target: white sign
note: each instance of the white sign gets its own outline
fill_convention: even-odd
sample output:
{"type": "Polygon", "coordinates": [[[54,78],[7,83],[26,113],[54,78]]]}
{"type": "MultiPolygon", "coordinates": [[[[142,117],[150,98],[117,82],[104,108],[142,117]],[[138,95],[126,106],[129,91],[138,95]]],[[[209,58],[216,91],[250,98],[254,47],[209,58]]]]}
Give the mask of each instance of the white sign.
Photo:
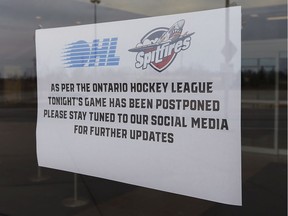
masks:
{"type": "Polygon", "coordinates": [[[241,205],[241,164],[240,103],[241,7],[232,8],[116,22],[50,29],[36,30],[38,101],[37,142],[37,155],[40,166],[74,172],[113,180],[228,204],[241,205]]]}

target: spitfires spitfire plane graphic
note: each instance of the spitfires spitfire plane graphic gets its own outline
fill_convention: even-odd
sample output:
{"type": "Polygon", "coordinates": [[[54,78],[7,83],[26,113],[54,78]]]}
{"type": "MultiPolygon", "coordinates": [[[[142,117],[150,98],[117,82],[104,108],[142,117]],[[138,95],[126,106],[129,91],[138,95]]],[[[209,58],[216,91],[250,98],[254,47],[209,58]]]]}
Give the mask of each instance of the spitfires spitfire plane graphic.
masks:
{"type": "Polygon", "coordinates": [[[173,61],[179,52],[188,49],[190,46],[191,40],[191,36],[195,33],[188,33],[182,34],[183,28],[186,20],[181,19],[171,26],[170,28],[164,27],[155,28],[147,33],[134,48],[129,49],[128,51],[137,53],[135,67],[138,68],[146,69],[149,64],[153,68],[159,72],[161,72],[167,68],[173,61]]]}
{"type": "MultiPolygon", "coordinates": [[[[172,43],[177,41],[178,40],[182,40],[194,34],[196,32],[190,33],[186,32],[185,34],[181,35],[185,22],[185,20],[181,19],[183,20],[180,20],[174,24],[165,32],[163,32],[163,33],[159,39],[155,42],[151,42],[151,44],[139,46],[136,47],[128,50],[131,52],[138,52],[143,51],[147,49],[150,49],[164,43],[172,43]]],[[[142,40],[146,37],[144,35],[144,37],[142,40]]]]}

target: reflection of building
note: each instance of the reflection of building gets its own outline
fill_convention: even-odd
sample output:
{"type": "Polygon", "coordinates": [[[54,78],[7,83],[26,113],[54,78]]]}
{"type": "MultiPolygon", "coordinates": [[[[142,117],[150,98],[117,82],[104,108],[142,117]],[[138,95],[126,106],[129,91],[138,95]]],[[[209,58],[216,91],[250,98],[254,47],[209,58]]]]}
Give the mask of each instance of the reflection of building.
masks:
{"type": "MultiPolygon", "coordinates": [[[[276,77],[277,73],[275,74],[274,81],[275,81],[283,76],[287,78],[287,7],[284,5],[269,7],[244,9],[243,12],[242,44],[242,70],[247,76],[247,72],[253,73],[257,72],[279,72],[279,77],[276,77]]],[[[244,77],[244,81],[250,77],[244,77]]]]}
{"type": "Polygon", "coordinates": [[[20,78],[22,74],[21,67],[17,66],[5,66],[4,68],[4,72],[3,76],[4,78],[3,87],[4,103],[9,104],[19,103],[21,100],[21,80],[18,78],[20,78]]]}
{"type": "Polygon", "coordinates": [[[287,46],[287,41],[284,39],[272,39],[268,40],[242,41],[242,86],[245,91],[246,88],[251,89],[274,89],[276,88],[276,80],[278,80],[277,85],[280,84],[277,88],[283,91],[281,95],[281,100],[285,100],[286,96],[285,92],[287,88],[287,51],[285,50],[287,46]]]}
{"type": "Polygon", "coordinates": [[[259,71],[262,67],[265,71],[269,71],[273,70],[285,72],[285,65],[283,65],[283,58],[287,58],[285,49],[286,41],[285,39],[276,39],[272,40],[268,40],[246,41],[242,41],[242,57],[243,55],[242,64],[242,69],[246,70],[250,70],[254,72],[259,71]],[[280,58],[282,63],[280,65],[280,58]]]}
{"type": "Polygon", "coordinates": [[[286,154],[287,144],[287,113],[284,111],[287,110],[287,6],[285,5],[267,7],[243,9],[242,46],[242,123],[242,139],[245,150],[267,153],[273,153],[275,154],[282,153],[286,154]]]}
{"type": "Polygon", "coordinates": [[[5,106],[13,106],[17,104],[17,106],[22,105],[28,105],[36,106],[36,86],[35,69],[27,69],[23,74],[23,69],[21,66],[9,65],[5,65],[3,69],[0,79],[0,106],[4,105],[5,106]]]}

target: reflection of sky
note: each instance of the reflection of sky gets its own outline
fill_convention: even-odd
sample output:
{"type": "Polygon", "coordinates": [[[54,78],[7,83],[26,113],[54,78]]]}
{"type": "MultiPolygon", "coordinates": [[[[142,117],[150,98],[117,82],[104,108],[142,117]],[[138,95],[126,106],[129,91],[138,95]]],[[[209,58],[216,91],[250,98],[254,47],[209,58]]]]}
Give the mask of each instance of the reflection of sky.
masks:
{"type": "MultiPolygon", "coordinates": [[[[101,5],[108,7],[136,13],[140,14],[144,14],[148,16],[152,16],[163,15],[186,12],[196,11],[203,10],[225,7],[225,0],[156,0],[102,0],[101,5]]],[[[230,0],[231,3],[235,3],[244,7],[244,8],[257,7],[269,6],[274,5],[285,4],[288,2],[285,0],[230,0]]],[[[86,2],[89,0],[73,0],[76,1],[82,2],[86,2]]]]}
{"type": "MultiPolygon", "coordinates": [[[[92,4],[82,3],[75,0],[24,0],[0,0],[0,74],[2,78],[5,68],[17,67],[17,66],[22,68],[23,73],[28,68],[33,69],[34,66],[33,59],[35,55],[34,36],[35,29],[37,29],[40,25],[46,28],[66,26],[70,26],[80,24],[94,23],[94,8],[92,4]]],[[[101,6],[98,6],[97,13],[98,21],[102,22],[128,19],[144,17],[133,13],[129,13],[101,6]]]]}
{"type": "MultiPolygon", "coordinates": [[[[94,17],[94,7],[88,0],[14,0],[0,0],[0,76],[3,76],[4,68],[19,67],[22,72],[32,71],[34,66],[33,59],[35,55],[34,36],[34,32],[40,24],[44,28],[67,26],[82,24],[93,23],[94,17]]],[[[196,0],[156,0],[102,0],[101,4],[97,6],[97,14],[98,22],[103,22],[136,18],[148,16],[152,16],[185,12],[225,7],[225,0],[208,0],[204,1],[196,0]]],[[[235,2],[245,7],[263,6],[281,4],[286,4],[286,0],[265,0],[261,1],[235,0],[235,2]]],[[[275,28],[281,28],[283,32],[287,32],[287,27],[282,28],[281,25],[275,28]]],[[[287,15],[287,9],[280,13],[287,15]]],[[[254,26],[246,25],[251,29],[253,30],[254,26]]],[[[244,36],[249,38],[249,34],[244,36]]],[[[254,10],[249,13],[255,13],[254,10]]]]}

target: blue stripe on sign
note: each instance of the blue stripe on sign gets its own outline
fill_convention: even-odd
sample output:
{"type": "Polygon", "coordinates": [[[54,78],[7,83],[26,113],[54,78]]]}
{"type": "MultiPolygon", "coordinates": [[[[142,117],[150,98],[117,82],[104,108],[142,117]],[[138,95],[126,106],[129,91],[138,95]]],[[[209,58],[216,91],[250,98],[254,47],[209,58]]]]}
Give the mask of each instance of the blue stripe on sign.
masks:
{"type": "Polygon", "coordinates": [[[98,51],[97,50],[109,49],[111,47],[109,46],[100,46],[102,47],[98,46],[97,47],[93,47],[92,46],[91,51],[96,51],[94,50],[98,51]]]}
{"type": "Polygon", "coordinates": [[[108,61],[107,66],[115,66],[119,65],[119,61],[117,62],[109,62],[108,61]]]}
{"type": "Polygon", "coordinates": [[[72,45],[65,48],[66,50],[69,49],[79,49],[86,48],[90,49],[90,48],[88,44],[85,44],[81,45],[72,45]]]}
{"type": "Polygon", "coordinates": [[[81,53],[71,53],[64,56],[66,57],[79,56],[87,56],[85,55],[90,56],[90,52],[83,52],[81,53]]]}
{"type": "Polygon", "coordinates": [[[80,60],[77,60],[69,61],[65,64],[84,64],[88,61],[84,59],[80,60]]]}
{"type": "Polygon", "coordinates": [[[106,60],[111,61],[119,61],[121,59],[119,57],[115,57],[113,58],[109,58],[106,60]]]}
{"type": "Polygon", "coordinates": [[[85,52],[90,51],[89,47],[87,50],[87,48],[83,49],[77,49],[79,48],[75,49],[74,48],[72,49],[66,49],[68,50],[63,53],[79,52],[85,52]]]}
{"type": "Polygon", "coordinates": [[[89,55],[85,56],[83,56],[71,57],[63,59],[64,61],[77,60],[81,59],[79,60],[84,59],[89,59],[89,55]]]}
{"type": "Polygon", "coordinates": [[[107,50],[105,51],[97,51],[89,53],[92,55],[90,56],[92,56],[104,54],[107,54],[108,51],[107,50]]]}
{"type": "Polygon", "coordinates": [[[115,57],[116,50],[109,50],[108,54],[110,55],[114,55],[115,57]]]}
{"type": "Polygon", "coordinates": [[[101,58],[100,57],[99,62],[103,63],[101,62],[106,62],[108,60],[105,58],[101,58]]]}

